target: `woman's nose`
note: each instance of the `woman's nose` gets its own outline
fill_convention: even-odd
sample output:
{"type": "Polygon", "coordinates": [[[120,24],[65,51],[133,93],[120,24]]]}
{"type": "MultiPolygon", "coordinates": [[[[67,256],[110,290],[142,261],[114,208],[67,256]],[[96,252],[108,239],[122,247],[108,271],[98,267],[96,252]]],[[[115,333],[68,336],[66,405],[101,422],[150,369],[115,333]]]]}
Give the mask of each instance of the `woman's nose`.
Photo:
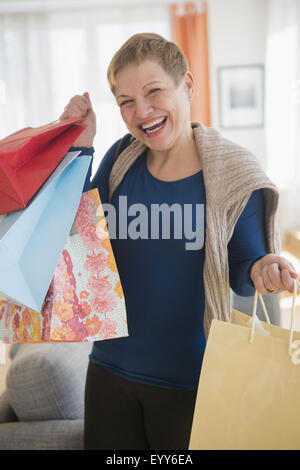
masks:
{"type": "Polygon", "coordinates": [[[136,116],[138,119],[142,119],[148,116],[149,116],[149,114],[153,112],[153,107],[149,101],[143,99],[141,100],[136,100],[136,106],[135,113],[136,111],[136,116]]]}

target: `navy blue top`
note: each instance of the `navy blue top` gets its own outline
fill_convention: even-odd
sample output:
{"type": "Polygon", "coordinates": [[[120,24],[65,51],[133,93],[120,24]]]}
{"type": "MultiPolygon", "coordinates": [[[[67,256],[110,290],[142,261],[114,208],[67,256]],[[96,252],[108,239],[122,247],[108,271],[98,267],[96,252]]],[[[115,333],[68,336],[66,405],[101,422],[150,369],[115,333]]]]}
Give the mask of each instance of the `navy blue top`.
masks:
{"type": "MultiPolygon", "coordinates": [[[[202,361],[206,343],[203,328],[204,302],[205,297],[203,280],[204,246],[198,243],[197,249],[186,250],[186,242],[194,242],[184,230],[182,217],[182,238],[174,237],[175,218],[171,215],[171,223],[170,238],[164,239],[162,235],[162,223],[159,224],[157,238],[151,237],[151,205],[166,203],[169,207],[176,203],[184,215],[187,203],[191,209],[191,230],[205,231],[205,217],[201,219],[196,210],[197,205],[203,204],[205,209],[205,189],[202,171],[177,181],[167,182],[159,180],[149,172],[146,162],[146,151],[133,164],[114,193],[112,203],[116,211],[116,238],[110,238],[125,297],[129,337],[113,339],[95,342],[90,357],[91,361],[101,365],[123,378],[155,386],[175,389],[190,390],[197,389],[202,361]],[[133,204],[140,203],[145,207],[148,223],[147,238],[119,238],[119,216],[120,196],[126,197],[127,211],[133,204]]],[[[264,205],[263,194],[260,190],[253,192],[237,223],[228,247],[231,288],[239,295],[250,296],[254,294],[254,288],[249,276],[249,270],[255,259],[266,254],[264,235],[264,205]]],[[[112,166],[118,140],[105,155],[91,184],[91,188],[98,188],[102,203],[108,203],[108,177],[112,166]]],[[[130,228],[130,222],[137,219],[141,212],[133,211],[131,217],[126,210],[125,222],[130,228]]],[[[135,233],[142,228],[135,224],[135,233]]],[[[87,180],[85,190],[89,189],[87,180]]],[[[108,229],[111,234],[108,221],[108,229]]]]}

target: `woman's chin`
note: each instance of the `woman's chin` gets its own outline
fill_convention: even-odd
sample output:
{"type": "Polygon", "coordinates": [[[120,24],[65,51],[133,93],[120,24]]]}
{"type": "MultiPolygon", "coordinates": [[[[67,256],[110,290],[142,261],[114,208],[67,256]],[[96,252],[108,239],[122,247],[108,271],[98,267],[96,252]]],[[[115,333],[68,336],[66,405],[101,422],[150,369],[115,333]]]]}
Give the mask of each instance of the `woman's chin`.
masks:
{"type": "Polygon", "coordinates": [[[170,136],[163,135],[165,136],[158,136],[155,138],[143,138],[143,143],[145,143],[150,149],[158,151],[165,151],[169,150],[172,145],[171,146],[171,141],[170,136]]]}

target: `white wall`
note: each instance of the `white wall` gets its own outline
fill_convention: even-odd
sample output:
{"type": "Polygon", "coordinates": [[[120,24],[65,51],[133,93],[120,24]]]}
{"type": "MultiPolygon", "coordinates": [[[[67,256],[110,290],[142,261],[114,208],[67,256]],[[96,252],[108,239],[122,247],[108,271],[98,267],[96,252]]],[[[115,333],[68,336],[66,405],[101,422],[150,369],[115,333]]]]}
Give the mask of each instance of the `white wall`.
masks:
{"type": "Polygon", "coordinates": [[[208,0],[208,24],[210,67],[210,90],[212,121],[211,126],[216,128],[227,138],[245,147],[254,153],[259,159],[264,167],[266,163],[265,132],[264,128],[256,129],[249,129],[229,130],[220,128],[218,106],[218,92],[217,73],[219,66],[260,64],[265,65],[266,23],[267,0],[208,0]]]}

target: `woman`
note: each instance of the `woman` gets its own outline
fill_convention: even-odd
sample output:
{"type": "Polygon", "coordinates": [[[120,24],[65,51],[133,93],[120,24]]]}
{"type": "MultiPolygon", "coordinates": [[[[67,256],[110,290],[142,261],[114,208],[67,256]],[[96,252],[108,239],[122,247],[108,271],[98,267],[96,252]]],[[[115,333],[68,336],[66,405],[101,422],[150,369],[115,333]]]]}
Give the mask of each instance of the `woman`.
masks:
{"type": "MultiPolygon", "coordinates": [[[[296,272],[289,262],[277,255],[278,245],[274,222],[278,199],[277,190],[261,169],[255,158],[246,150],[226,140],[215,130],[190,121],[190,106],[194,92],[194,83],[184,55],[176,45],[155,34],[146,33],[132,36],[113,57],[108,70],[108,81],[128,130],[135,140],[129,144],[113,164],[119,141],[115,143],[103,158],[92,184],[99,189],[102,203],[111,202],[121,218],[125,216],[121,202],[126,196],[127,208],[139,203],[148,209],[146,223],[152,224],[151,209],[158,205],[185,210],[189,205],[189,221],[196,230],[186,231],[185,219],[176,219],[174,211],[167,238],[162,226],[156,227],[155,237],[145,236],[144,227],[139,227],[141,236],[119,236],[111,241],[125,295],[129,337],[94,343],[87,375],[85,402],[85,449],[188,449],[189,440],[200,371],[207,336],[212,317],[230,321],[230,285],[238,295],[251,296],[256,289],[263,294],[291,291],[296,272]],[[199,231],[205,232],[205,243],[191,243],[191,233],[196,238],[199,231]],[[205,207],[205,218],[197,217],[197,209],[205,207]],[[178,228],[184,229],[180,237],[174,236],[178,228]]],[[[96,128],[95,117],[89,97],[87,93],[70,99],[60,119],[81,115],[88,126],[75,143],[75,148],[91,153],[96,128]]]]}

